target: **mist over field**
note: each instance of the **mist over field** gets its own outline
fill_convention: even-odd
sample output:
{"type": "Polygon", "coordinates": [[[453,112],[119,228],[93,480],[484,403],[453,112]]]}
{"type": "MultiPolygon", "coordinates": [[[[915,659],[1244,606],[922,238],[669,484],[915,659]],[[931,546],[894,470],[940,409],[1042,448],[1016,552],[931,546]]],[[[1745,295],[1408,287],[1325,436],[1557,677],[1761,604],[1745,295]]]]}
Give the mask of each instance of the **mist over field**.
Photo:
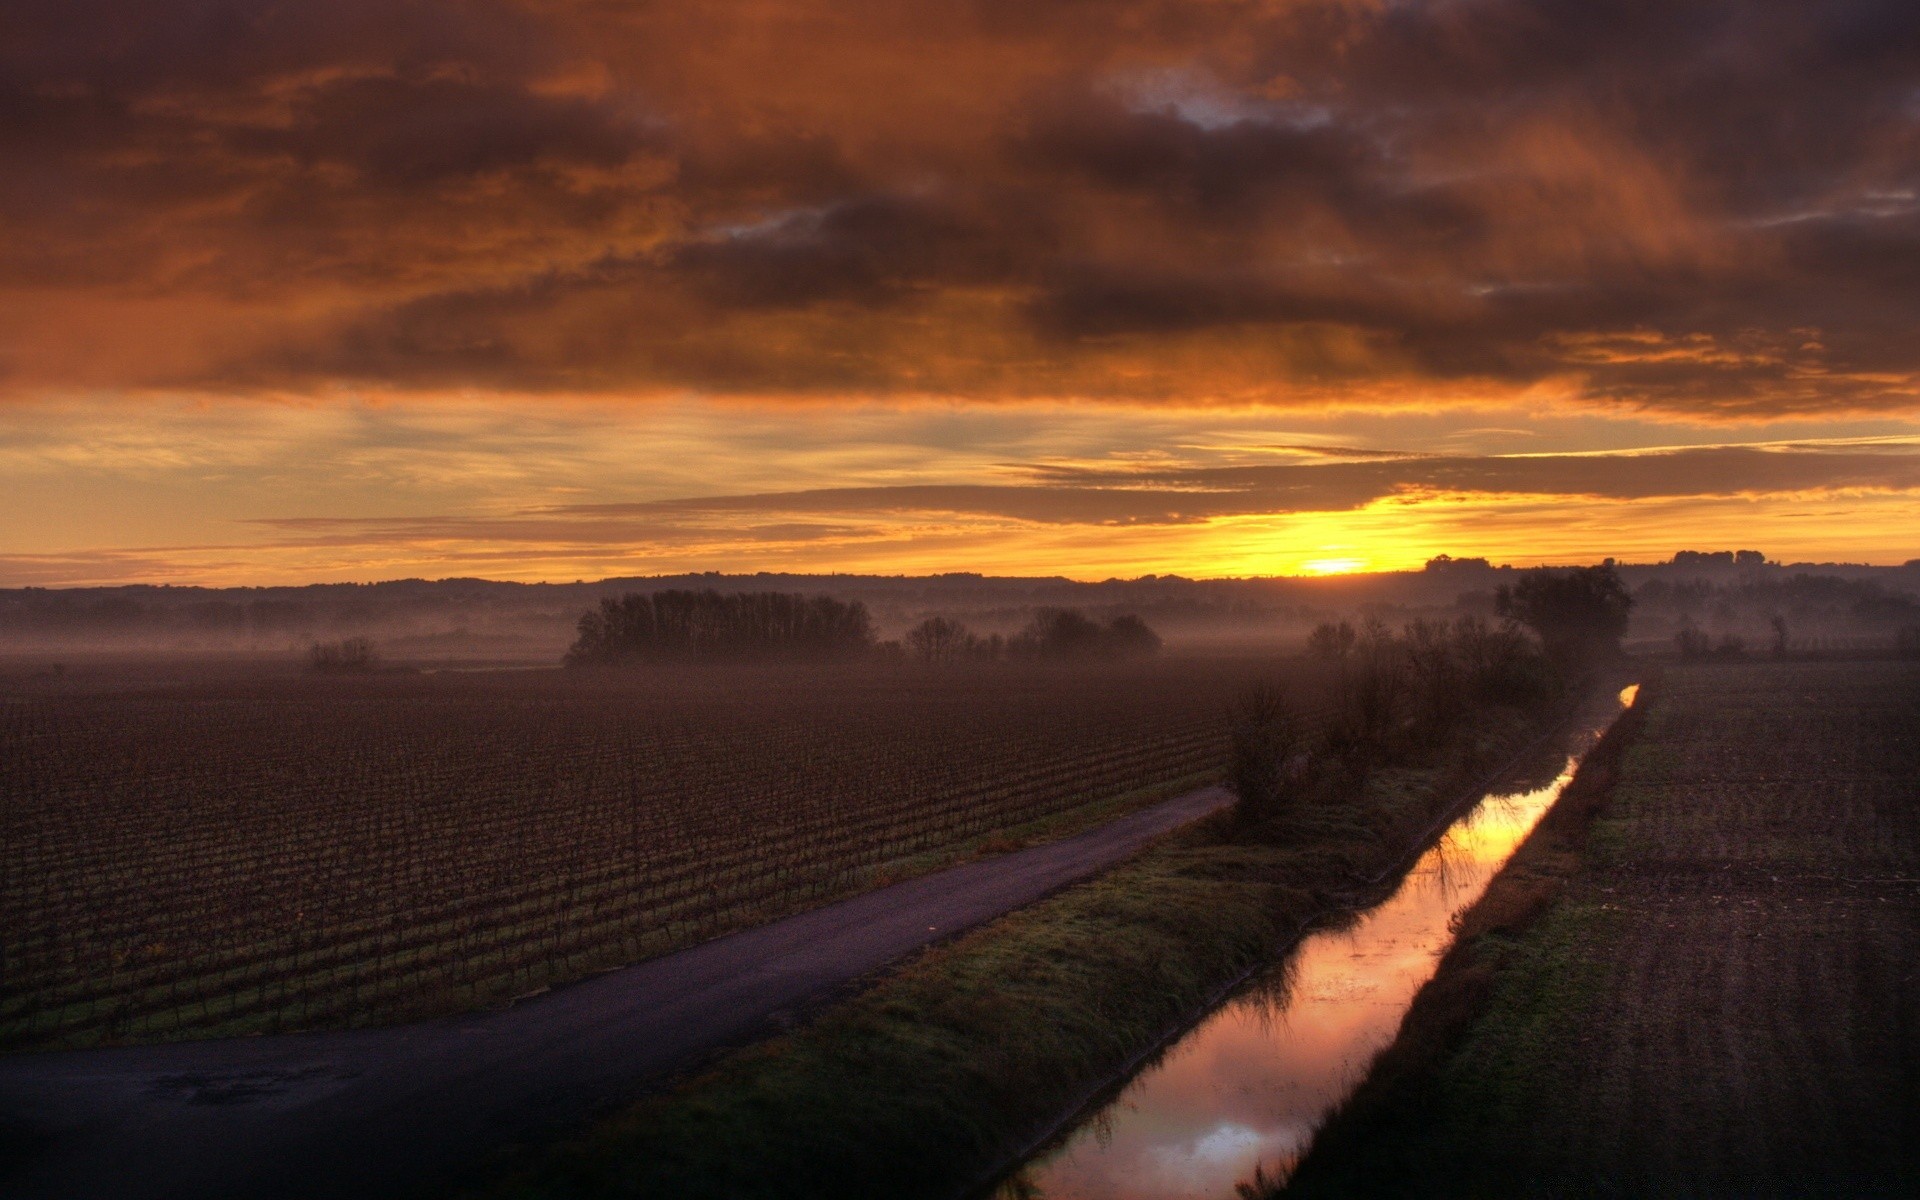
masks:
{"type": "MultiPolygon", "coordinates": [[[[967,573],[918,577],[708,574],[614,579],[568,584],[518,584],[471,579],[255,588],[152,587],[0,589],[0,653],[36,661],[97,654],[303,656],[314,643],[366,637],[392,662],[553,664],[573,642],[581,615],[607,597],[664,590],[820,594],[865,605],[880,641],[896,641],[928,617],[949,617],[980,636],[1015,634],[1040,607],[1078,608],[1096,616],[1136,613],[1178,650],[1246,644],[1296,647],[1322,621],[1379,619],[1395,626],[1415,618],[1464,614],[1493,617],[1495,594],[1522,571],[1440,556],[1421,571],[1312,578],[1192,579],[1172,576],[1085,583],[1061,578],[1000,578],[967,573]]],[[[1661,564],[1618,566],[1637,599],[1629,641],[1667,644],[1683,626],[1764,649],[1777,638],[1773,618],[1782,618],[1792,641],[1889,640],[1901,627],[1920,623],[1920,562],[1892,568],[1828,563],[1776,563],[1755,552],[1692,552],[1661,564]]]]}

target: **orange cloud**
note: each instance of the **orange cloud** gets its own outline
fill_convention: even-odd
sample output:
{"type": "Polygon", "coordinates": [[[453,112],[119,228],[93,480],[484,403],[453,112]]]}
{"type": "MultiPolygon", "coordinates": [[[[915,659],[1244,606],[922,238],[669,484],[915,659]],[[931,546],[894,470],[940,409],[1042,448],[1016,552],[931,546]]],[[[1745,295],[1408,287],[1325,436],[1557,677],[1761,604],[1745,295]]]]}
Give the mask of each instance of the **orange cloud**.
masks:
{"type": "MultiPolygon", "coordinates": [[[[1761,544],[1778,557],[1831,559],[1842,528],[1845,557],[1895,563],[1913,557],[1920,514],[1920,456],[1911,437],[1846,442],[1694,447],[1635,453],[1500,455],[1386,452],[1290,446],[1275,460],[1232,466],[1186,466],[1151,457],[1119,462],[999,464],[974,483],[866,485],[613,503],[552,502],[439,515],[313,515],[258,518],[227,526],[228,540],[90,551],[57,548],[0,555],[0,579],[10,584],[157,581],[225,583],[466,575],[535,580],[706,570],[935,572],[955,569],[1092,578],[1147,573],[1242,575],[1412,567],[1439,550],[1516,562],[1661,558],[1692,544],[1761,544]]],[[[159,469],[204,471],[205,460],[153,464],[159,469]]]]}
{"type": "Polygon", "coordinates": [[[1527,0],[1381,5],[1334,1],[1037,5],[1001,0],[728,0],[617,6],[565,2],[20,0],[1,36],[0,387],[15,398],[88,388],[323,394],[341,388],[785,396],[1113,399],[1137,403],[1414,404],[1452,392],[1516,401],[1545,387],[1572,402],[1719,420],[1912,411],[1919,400],[1920,116],[1914,97],[1916,13],[1903,0],[1721,0],[1685,6],[1527,0]]]}

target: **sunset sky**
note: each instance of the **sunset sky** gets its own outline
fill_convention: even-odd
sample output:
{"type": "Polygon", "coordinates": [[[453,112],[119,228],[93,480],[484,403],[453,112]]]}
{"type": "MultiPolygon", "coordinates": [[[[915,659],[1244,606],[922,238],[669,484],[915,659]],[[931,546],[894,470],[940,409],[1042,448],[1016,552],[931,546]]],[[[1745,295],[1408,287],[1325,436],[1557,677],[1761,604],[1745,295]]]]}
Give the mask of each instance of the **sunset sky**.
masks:
{"type": "Polygon", "coordinates": [[[0,35],[0,586],[151,582],[235,584],[455,576],[561,580],[696,570],[1240,575],[1412,567],[1439,551],[1519,563],[1665,559],[1676,549],[1756,547],[1779,559],[1897,563],[1920,555],[1920,7],[1911,0],[758,0],[8,0],[0,35]]]}

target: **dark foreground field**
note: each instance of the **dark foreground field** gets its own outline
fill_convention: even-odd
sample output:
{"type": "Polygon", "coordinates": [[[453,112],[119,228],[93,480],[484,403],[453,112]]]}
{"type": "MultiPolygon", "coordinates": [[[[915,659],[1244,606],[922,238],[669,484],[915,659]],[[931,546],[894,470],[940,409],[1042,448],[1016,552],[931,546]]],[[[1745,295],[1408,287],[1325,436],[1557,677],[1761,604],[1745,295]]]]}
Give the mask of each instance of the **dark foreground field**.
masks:
{"type": "Polygon", "coordinates": [[[995,664],[978,670],[753,668],[320,677],[228,671],[170,685],[66,681],[0,694],[0,1050],[387,1022],[491,1004],[832,900],[963,857],[1078,828],[1215,777],[1224,753],[1224,705],[1257,666],[1196,658],[1070,670],[995,664]]]}
{"type": "Polygon", "coordinates": [[[1585,840],[1545,826],[1468,922],[1467,935],[1415,1006],[1400,1041],[1302,1164],[1288,1195],[1864,1196],[1920,1192],[1920,834],[1920,663],[1734,664],[1670,669],[1585,840]]]}
{"type": "Polygon", "coordinates": [[[0,1192],[11,1199],[226,1200],[407,1196],[444,1174],[487,1162],[503,1145],[551,1136],[579,1119],[647,1090],[675,1069],[794,1021],[861,978],[906,954],[1091,875],[1229,802],[1216,786],[1156,804],[1077,835],[935,872],[566,987],[514,1007],[397,1027],[0,1056],[0,1192]]]}

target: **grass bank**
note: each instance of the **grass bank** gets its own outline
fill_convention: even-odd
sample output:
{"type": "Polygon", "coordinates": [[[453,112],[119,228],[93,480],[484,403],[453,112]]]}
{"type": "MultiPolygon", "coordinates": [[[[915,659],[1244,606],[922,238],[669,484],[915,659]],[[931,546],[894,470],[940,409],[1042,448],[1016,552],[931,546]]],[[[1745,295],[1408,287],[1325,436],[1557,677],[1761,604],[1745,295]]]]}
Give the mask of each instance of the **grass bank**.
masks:
{"type": "Polygon", "coordinates": [[[1920,665],[1724,664],[1671,668],[1590,757],[1561,801],[1464,920],[1459,938],[1354,1097],[1328,1121],[1283,1196],[1705,1196],[1914,1195],[1920,1180],[1910,1121],[1920,1106],[1920,1015],[1910,979],[1920,947],[1920,810],[1911,781],[1920,773],[1920,665]]]}
{"type": "Polygon", "coordinates": [[[1510,759],[1557,717],[1493,707],[1476,714],[1426,765],[1375,769],[1364,785],[1285,812],[1256,840],[1222,816],[1184,831],[1125,865],[923,954],[799,1030],[734,1054],[564,1145],[523,1154],[481,1194],[490,1197],[673,1196],[677,1197],[944,1196],[1017,1153],[1095,1087],[1179,1027],[1232,982],[1403,859],[1489,770],[1510,759]]]}

